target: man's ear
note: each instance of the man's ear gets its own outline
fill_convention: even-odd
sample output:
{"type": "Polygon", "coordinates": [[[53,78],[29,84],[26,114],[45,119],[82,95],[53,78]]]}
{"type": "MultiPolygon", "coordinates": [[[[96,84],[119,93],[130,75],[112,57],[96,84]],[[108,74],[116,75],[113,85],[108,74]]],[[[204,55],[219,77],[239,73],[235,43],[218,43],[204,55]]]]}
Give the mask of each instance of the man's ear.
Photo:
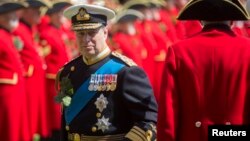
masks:
{"type": "Polygon", "coordinates": [[[105,39],[105,41],[108,37],[108,28],[106,27],[103,28],[105,39]]]}

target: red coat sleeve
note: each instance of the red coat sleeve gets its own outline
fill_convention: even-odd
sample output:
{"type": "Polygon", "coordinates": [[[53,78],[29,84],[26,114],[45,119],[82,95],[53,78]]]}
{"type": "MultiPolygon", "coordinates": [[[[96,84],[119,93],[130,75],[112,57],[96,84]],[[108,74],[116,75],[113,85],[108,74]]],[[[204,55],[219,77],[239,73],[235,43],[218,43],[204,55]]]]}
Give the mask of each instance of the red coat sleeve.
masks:
{"type": "Polygon", "coordinates": [[[174,108],[178,108],[175,105],[176,90],[175,81],[174,77],[175,77],[176,66],[175,57],[172,47],[168,48],[168,53],[165,65],[164,73],[163,77],[164,81],[162,81],[161,92],[161,94],[159,100],[158,118],[157,133],[157,140],[160,141],[174,141],[175,139],[175,125],[176,127],[175,122],[174,120],[178,117],[176,112],[175,114],[174,112],[174,108]]]}

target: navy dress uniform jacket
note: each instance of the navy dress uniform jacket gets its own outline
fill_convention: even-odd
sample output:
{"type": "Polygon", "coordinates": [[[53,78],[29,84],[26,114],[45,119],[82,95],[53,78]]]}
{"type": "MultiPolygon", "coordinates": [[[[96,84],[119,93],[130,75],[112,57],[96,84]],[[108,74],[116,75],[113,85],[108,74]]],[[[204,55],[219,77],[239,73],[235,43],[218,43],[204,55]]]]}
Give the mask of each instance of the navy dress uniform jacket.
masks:
{"type": "Polygon", "coordinates": [[[90,65],[85,64],[81,56],[66,64],[59,74],[59,84],[63,77],[67,76],[72,84],[74,90],[78,89],[86,79],[90,78],[92,74],[104,64],[110,60],[118,60],[125,65],[122,69],[118,71],[117,76],[116,89],[113,91],[97,91],[93,97],[89,101],[67,126],[64,118],[65,108],[63,112],[62,119],[62,140],[87,140],[90,135],[92,139],[121,140],[134,140],[138,141],[151,140],[155,140],[156,134],[156,129],[155,127],[157,119],[157,104],[149,81],[146,75],[142,69],[130,63],[125,56],[115,53],[110,53],[109,55],[97,63],[90,65]],[[98,98],[106,99],[106,104],[101,113],[95,103],[98,101],[98,98]],[[107,125],[101,129],[97,126],[100,119],[107,125]],[[107,137],[111,134],[111,138],[107,137]]]}

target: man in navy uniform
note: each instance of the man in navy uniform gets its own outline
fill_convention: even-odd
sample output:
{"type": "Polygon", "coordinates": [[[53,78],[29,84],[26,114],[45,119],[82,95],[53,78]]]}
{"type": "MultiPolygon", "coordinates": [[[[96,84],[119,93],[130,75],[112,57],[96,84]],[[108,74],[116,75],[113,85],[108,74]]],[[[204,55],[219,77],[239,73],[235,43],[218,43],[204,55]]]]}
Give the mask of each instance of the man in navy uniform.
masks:
{"type": "Polygon", "coordinates": [[[113,11],[104,7],[94,5],[80,4],[68,8],[64,11],[64,15],[72,21],[72,28],[76,33],[77,41],[81,55],[64,66],[58,74],[58,80],[56,86],[58,93],[56,100],[63,103],[62,126],[63,130],[62,135],[62,140],[74,141],[93,140],[101,140],[118,141],[122,140],[141,141],[150,141],[156,139],[156,134],[157,104],[152,89],[147,76],[143,70],[136,66],[131,59],[114,52],[111,52],[106,42],[108,32],[106,27],[108,20],[112,19],[115,15],[113,11]]]}

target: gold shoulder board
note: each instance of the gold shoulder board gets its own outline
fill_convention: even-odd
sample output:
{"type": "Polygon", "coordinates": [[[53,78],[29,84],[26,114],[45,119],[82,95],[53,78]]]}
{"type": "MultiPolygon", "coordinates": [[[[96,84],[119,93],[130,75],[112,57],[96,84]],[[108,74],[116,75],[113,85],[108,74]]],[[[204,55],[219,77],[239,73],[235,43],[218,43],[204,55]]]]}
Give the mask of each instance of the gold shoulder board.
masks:
{"type": "Polygon", "coordinates": [[[137,64],[131,59],[121,54],[116,52],[112,52],[112,55],[116,57],[117,58],[118,58],[128,65],[129,66],[137,66],[137,64]]]}

